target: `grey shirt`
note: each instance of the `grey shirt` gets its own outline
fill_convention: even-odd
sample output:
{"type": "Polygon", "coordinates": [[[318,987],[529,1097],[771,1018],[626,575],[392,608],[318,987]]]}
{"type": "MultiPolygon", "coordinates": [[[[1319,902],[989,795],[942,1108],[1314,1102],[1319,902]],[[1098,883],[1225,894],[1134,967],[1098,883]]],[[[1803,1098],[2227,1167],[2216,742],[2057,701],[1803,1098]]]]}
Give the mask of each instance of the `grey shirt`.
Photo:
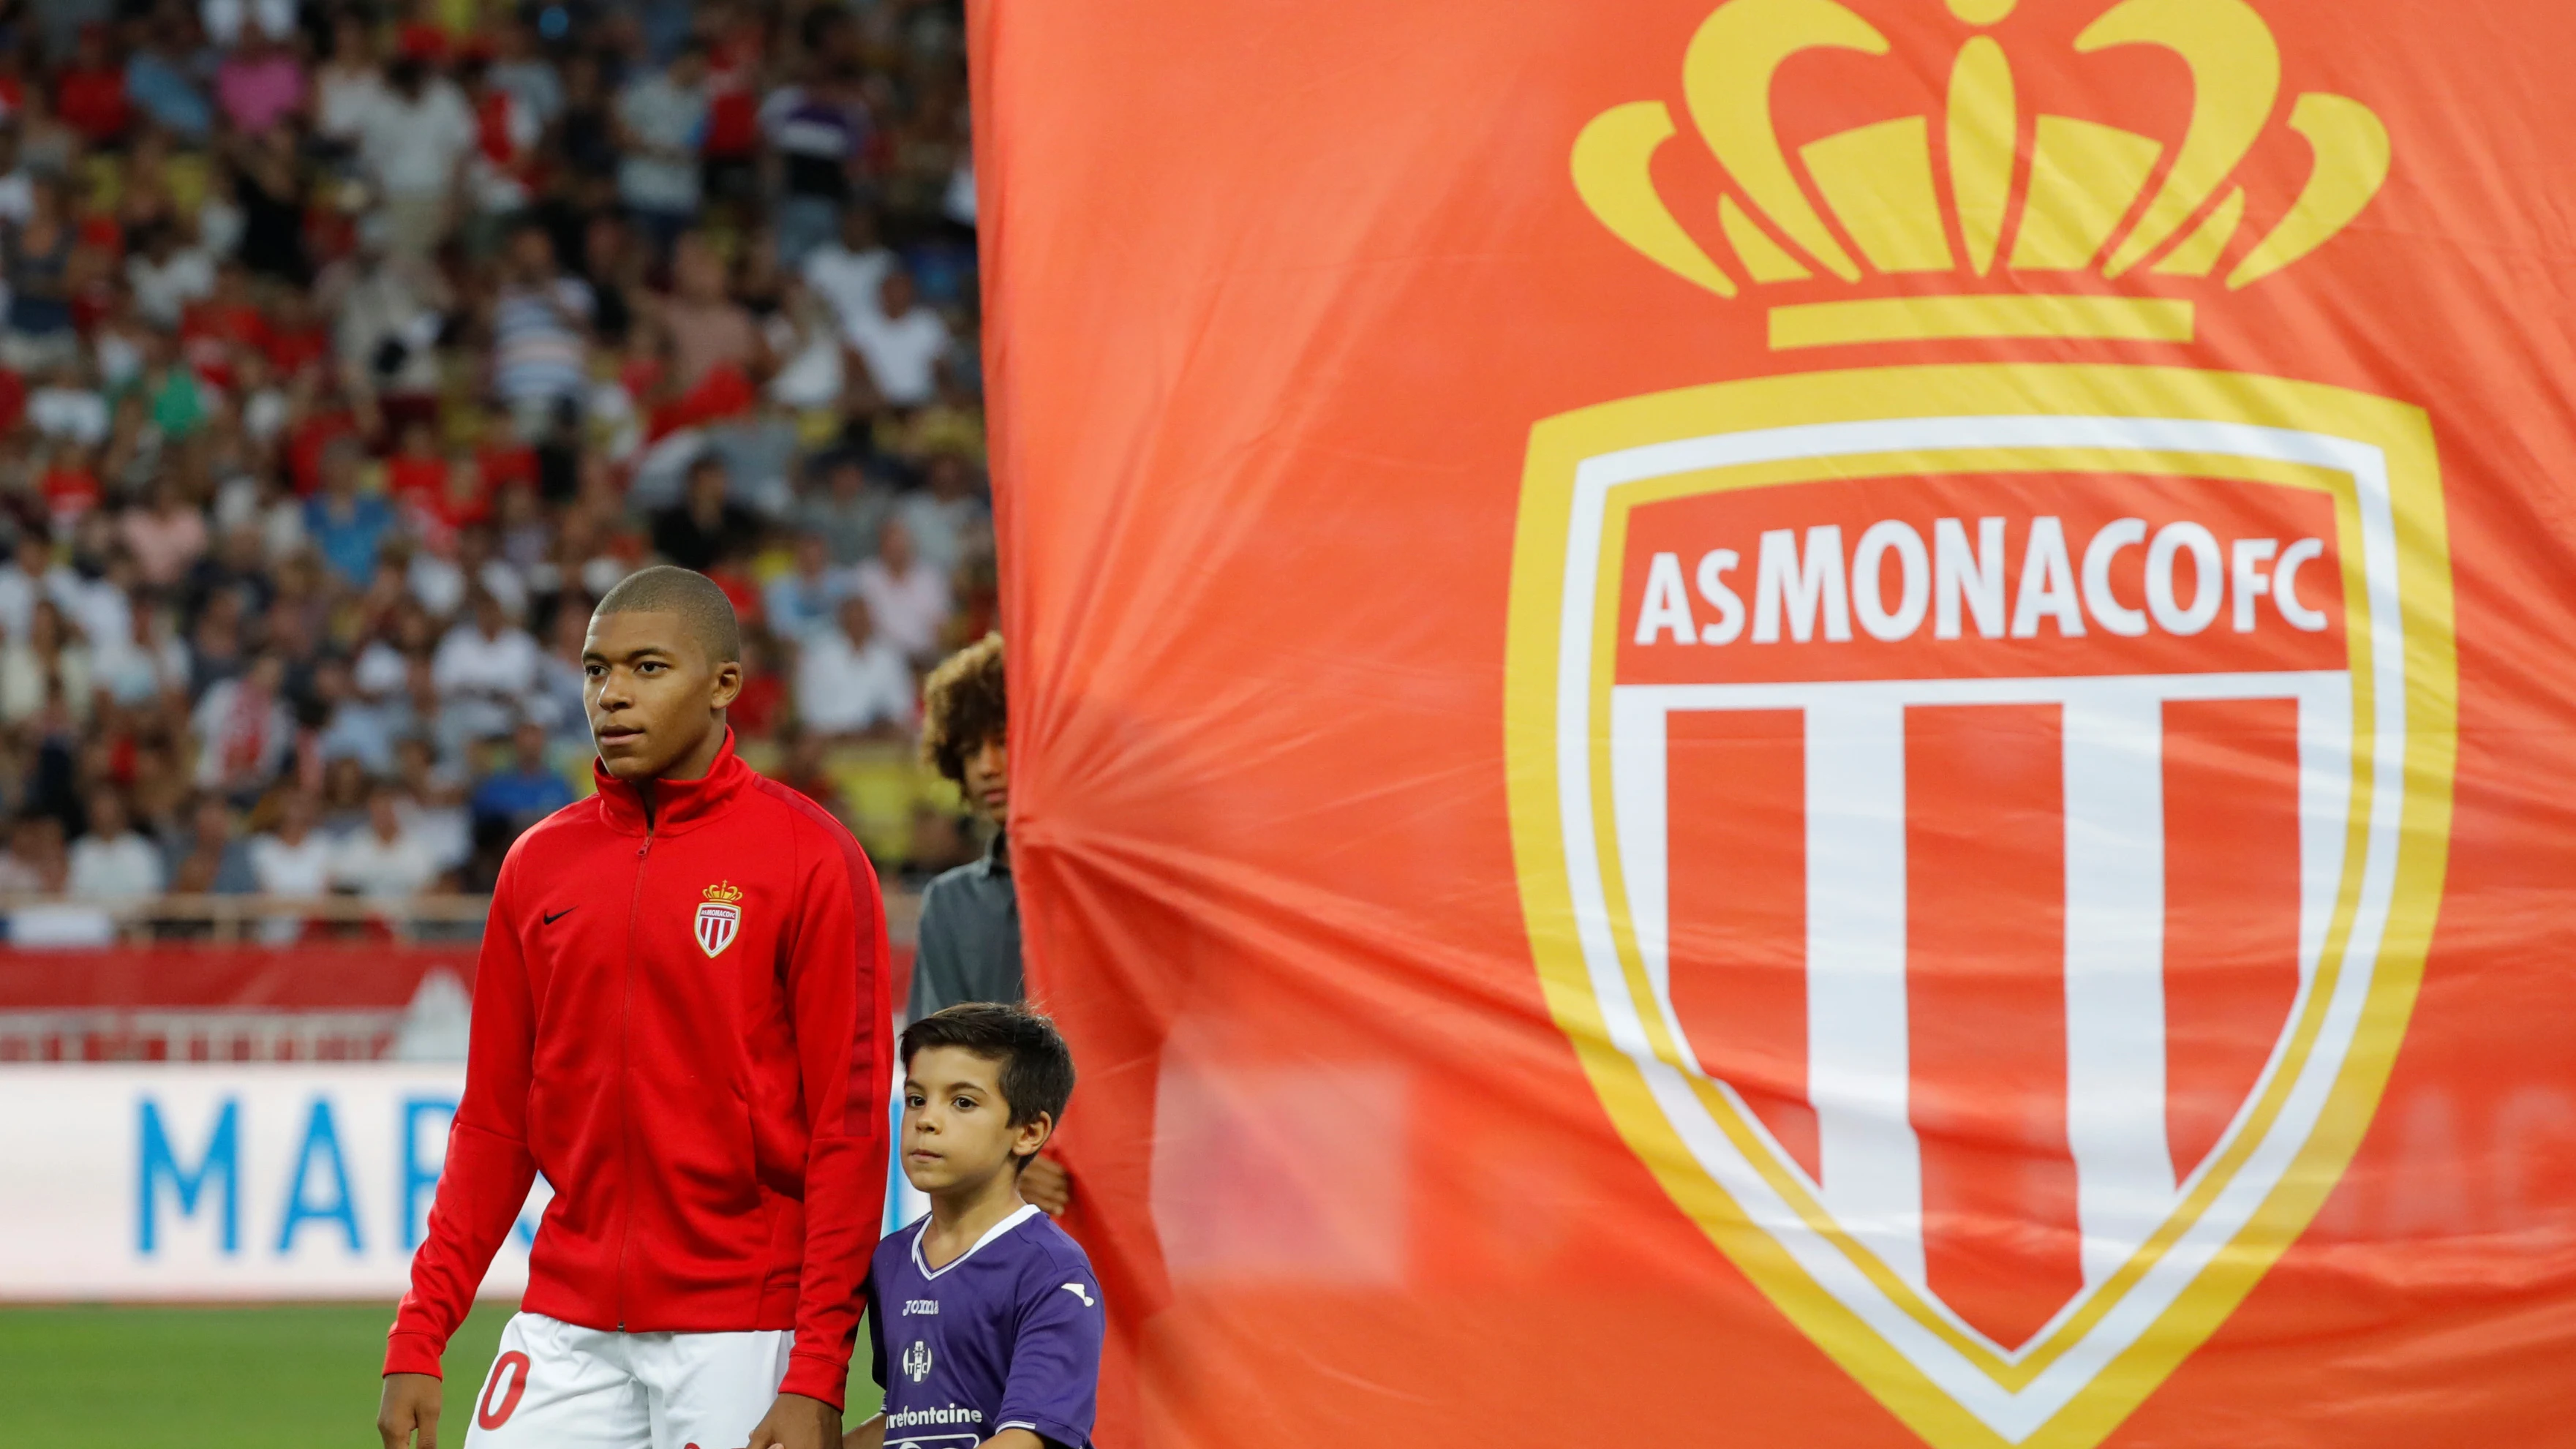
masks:
{"type": "Polygon", "coordinates": [[[915,1021],[950,1005],[977,1001],[1018,1004],[1024,995],[1019,917],[1005,835],[997,834],[982,860],[939,874],[925,890],[918,926],[917,947],[907,1017],[915,1021]]]}

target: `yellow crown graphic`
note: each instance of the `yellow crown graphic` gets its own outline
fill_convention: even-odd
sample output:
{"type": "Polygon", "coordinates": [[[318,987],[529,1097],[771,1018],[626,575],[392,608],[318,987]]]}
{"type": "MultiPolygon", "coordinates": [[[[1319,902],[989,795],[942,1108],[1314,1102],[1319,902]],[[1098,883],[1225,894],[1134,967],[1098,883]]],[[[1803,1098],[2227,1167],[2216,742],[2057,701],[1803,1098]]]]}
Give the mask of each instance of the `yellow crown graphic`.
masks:
{"type": "Polygon", "coordinates": [[[721,882],[706,887],[702,893],[705,900],[724,903],[738,903],[745,895],[744,890],[727,882],[721,882]]]}
{"type": "MultiPolygon", "coordinates": [[[[1808,280],[1820,269],[1848,283],[1879,275],[1951,273],[1964,292],[1775,306],[1768,319],[1773,348],[1963,337],[2074,337],[2186,342],[2193,336],[2192,303],[2179,299],[1974,288],[2001,267],[2012,274],[2088,273],[2115,280],[2141,267],[2164,277],[2206,278],[2230,249],[2246,213],[2246,192],[2229,179],[2265,132],[2281,90],[2281,55],[2271,31],[2245,0],[2118,0],[2075,38],[2077,53],[2156,45],[2181,58],[2193,81],[2189,121],[2168,157],[2164,141],[2079,117],[2038,113],[2025,156],[2012,63],[1993,35],[1971,34],[1952,61],[1943,115],[1905,115],[1828,135],[1796,149],[1818,210],[1774,127],[1772,83],[1789,58],[1823,48],[1887,55],[1887,38],[1838,0],[1726,0],[1698,27],[1683,56],[1682,89],[1691,121],[1727,177],[1714,219],[1739,271],[1755,285],[1808,280]],[[1935,125],[1944,166],[1934,166],[1935,125]]],[[[1589,121],[1572,148],[1573,181],[1584,204],[1617,238],[1672,272],[1725,298],[1739,295],[1739,282],[1676,217],[1649,173],[1654,154],[1677,129],[1662,101],[1618,104],[1589,121]]],[[[2225,273],[2226,286],[2239,289],[2304,257],[2352,221],[2379,190],[2391,162],[2387,130],[2371,110],[2348,97],[2312,92],[2298,95],[2286,122],[2312,148],[2313,168],[2286,212],[2225,273]]],[[[1952,15],[1976,31],[2007,19],[2017,0],[1945,0],[1952,15]]]]}

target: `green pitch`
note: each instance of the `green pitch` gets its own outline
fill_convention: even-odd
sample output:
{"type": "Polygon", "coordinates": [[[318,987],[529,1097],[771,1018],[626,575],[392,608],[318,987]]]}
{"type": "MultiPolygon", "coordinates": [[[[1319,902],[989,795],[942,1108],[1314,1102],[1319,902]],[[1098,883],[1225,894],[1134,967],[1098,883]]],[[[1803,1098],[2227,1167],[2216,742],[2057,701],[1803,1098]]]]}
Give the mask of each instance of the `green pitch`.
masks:
{"type": "MultiPolygon", "coordinates": [[[[384,1335],[393,1315],[391,1305],[169,1308],[85,1307],[0,1309],[0,1445],[110,1444],[122,1449],[372,1449],[384,1335]]],[[[458,1449],[509,1309],[489,1303],[477,1308],[450,1346],[439,1449],[458,1449]]],[[[864,1361],[852,1387],[853,1418],[875,1412],[864,1361]]]]}

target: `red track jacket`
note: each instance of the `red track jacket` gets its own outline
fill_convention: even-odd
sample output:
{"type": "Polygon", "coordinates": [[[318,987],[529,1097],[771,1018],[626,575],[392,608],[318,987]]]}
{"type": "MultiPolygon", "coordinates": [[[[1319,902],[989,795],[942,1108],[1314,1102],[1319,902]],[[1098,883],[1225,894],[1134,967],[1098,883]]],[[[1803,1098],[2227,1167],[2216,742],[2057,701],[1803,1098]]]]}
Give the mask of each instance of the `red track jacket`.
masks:
{"type": "Polygon", "coordinates": [[[515,842],[499,874],[478,967],[467,1080],[432,1211],[390,1339],[385,1372],[431,1373],[540,1171],[556,1190],[535,1238],[524,1309],[589,1328],[628,1331],[795,1330],[793,1357],[782,1389],[841,1405],[864,1277],[883,1213],[890,1050],[886,931],[878,882],[859,846],[820,806],[742,765],[729,738],[703,780],[659,782],[649,830],[636,788],[598,772],[598,794],[550,816],[515,842]]]}

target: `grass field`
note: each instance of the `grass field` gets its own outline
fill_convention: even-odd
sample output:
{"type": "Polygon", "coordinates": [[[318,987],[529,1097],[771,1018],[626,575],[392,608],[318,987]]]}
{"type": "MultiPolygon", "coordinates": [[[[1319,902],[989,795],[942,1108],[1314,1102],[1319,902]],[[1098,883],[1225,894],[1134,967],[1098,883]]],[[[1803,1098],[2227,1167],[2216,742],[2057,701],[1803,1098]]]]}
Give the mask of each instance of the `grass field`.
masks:
{"type": "MultiPolygon", "coordinates": [[[[391,1305],[237,1307],[81,1307],[0,1309],[0,1446],[99,1445],[128,1449],[372,1449],[384,1335],[392,1315],[391,1305]]],[[[489,1303],[477,1308],[450,1345],[440,1449],[461,1447],[474,1396],[510,1309],[489,1303]]],[[[875,1411],[863,1363],[850,1406],[855,1420],[875,1411]]]]}

